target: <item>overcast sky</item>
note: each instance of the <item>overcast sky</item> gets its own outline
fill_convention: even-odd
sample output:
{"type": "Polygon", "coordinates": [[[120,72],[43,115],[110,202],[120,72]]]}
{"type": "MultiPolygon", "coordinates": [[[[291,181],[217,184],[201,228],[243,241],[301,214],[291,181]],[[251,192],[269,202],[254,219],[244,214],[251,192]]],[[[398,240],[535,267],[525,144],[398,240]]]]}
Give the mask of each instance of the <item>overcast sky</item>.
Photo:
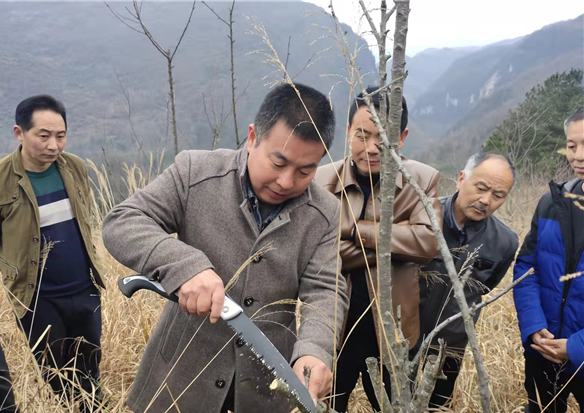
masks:
{"type": "MultiPolygon", "coordinates": [[[[427,48],[438,47],[480,46],[501,40],[513,38],[531,33],[548,24],[563,20],[573,19],[584,13],[584,1],[579,0],[411,0],[410,7],[409,27],[406,51],[410,56],[427,48]]],[[[366,31],[370,28],[365,20],[361,20],[362,14],[357,0],[332,0],[335,11],[340,20],[352,26],[354,30],[366,31]]],[[[329,0],[306,0],[328,10],[329,0]]],[[[364,0],[371,8],[379,7],[380,1],[364,0]]],[[[369,44],[374,42],[369,35],[369,44]]],[[[584,48],[584,32],[582,38],[584,48]]],[[[393,30],[393,20],[390,26],[393,30]]],[[[387,2],[393,4],[392,0],[387,2]]]]}

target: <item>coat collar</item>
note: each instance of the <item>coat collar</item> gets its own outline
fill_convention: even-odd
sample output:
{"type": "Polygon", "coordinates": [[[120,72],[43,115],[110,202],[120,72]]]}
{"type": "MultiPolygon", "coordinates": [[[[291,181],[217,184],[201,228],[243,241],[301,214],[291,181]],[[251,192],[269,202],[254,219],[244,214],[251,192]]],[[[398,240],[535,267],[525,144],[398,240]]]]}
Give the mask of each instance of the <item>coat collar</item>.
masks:
{"type": "MultiPolygon", "coordinates": [[[[21,144],[12,154],[12,160],[13,172],[18,176],[22,177],[26,176],[26,171],[23,164],[21,152],[22,148],[21,144]]],[[[61,169],[67,166],[67,162],[63,154],[59,154],[59,155],[56,161],[58,169],[61,169]]]]}
{"type": "MultiPolygon", "coordinates": [[[[454,210],[453,212],[454,203],[458,196],[458,191],[452,195],[446,198],[443,210],[443,222],[444,226],[450,229],[458,231],[458,225],[454,219],[454,210]]],[[[469,235],[472,233],[480,231],[483,227],[487,225],[487,221],[491,218],[490,216],[480,221],[468,221],[461,230],[466,230],[469,235]]]]}
{"type": "MultiPolygon", "coordinates": [[[[342,192],[343,188],[347,189],[348,187],[353,186],[359,187],[355,173],[354,169],[351,164],[351,160],[349,156],[347,156],[344,161],[342,166],[338,173],[341,179],[342,180],[338,180],[335,189],[335,194],[338,194],[342,192]]],[[[401,172],[399,170],[396,177],[396,186],[398,189],[402,189],[404,184],[404,180],[401,172]]],[[[401,155],[400,156],[403,162],[408,159],[401,155]]],[[[380,185],[378,183],[376,186],[380,185]]]]}
{"type": "Polygon", "coordinates": [[[580,182],[581,182],[579,178],[576,178],[572,180],[568,182],[567,182],[563,185],[567,193],[568,192],[573,192],[574,189],[576,185],[580,182]]]}

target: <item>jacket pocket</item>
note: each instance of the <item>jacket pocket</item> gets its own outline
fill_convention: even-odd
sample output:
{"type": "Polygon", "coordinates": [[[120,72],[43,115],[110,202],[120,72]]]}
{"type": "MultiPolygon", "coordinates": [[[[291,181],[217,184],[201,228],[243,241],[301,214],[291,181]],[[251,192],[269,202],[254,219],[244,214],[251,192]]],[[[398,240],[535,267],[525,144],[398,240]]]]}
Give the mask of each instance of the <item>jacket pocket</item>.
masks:
{"type": "Polygon", "coordinates": [[[472,264],[473,270],[471,278],[472,278],[478,281],[477,285],[473,285],[472,281],[469,278],[469,287],[476,290],[482,294],[486,294],[489,290],[485,285],[493,275],[494,270],[498,265],[500,261],[491,259],[492,258],[481,256],[479,255],[472,264]]]}
{"type": "Polygon", "coordinates": [[[170,363],[174,355],[184,333],[182,329],[175,327],[178,325],[186,325],[189,315],[180,310],[179,304],[167,306],[169,309],[167,317],[163,317],[164,323],[162,334],[162,344],[160,347],[160,354],[167,363],[170,363]]]}
{"type": "Polygon", "coordinates": [[[14,280],[19,274],[19,272],[18,267],[9,263],[5,260],[1,258],[0,259],[0,271],[2,274],[2,278],[5,280],[14,280]]]}
{"type": "MultiPolygon", "coordinates": [[[[0,195],[0,222],[6,218],[10,214],[12,209],[19,204],[22,203],[20,191],[15,191],[11,192],[7,190],[3,190],[4,194],[0,195]]],[[[0,238],[1,236],[1,230],[0,232],[0,238]]]]}
{"type": "Polygon", "coordinates": [[[19,203],[24,202],[23,198],[23,193],[17,182],[3,182],[3,189],[0,195],[0,207],[9,205],[15,203],[19,203]]]}

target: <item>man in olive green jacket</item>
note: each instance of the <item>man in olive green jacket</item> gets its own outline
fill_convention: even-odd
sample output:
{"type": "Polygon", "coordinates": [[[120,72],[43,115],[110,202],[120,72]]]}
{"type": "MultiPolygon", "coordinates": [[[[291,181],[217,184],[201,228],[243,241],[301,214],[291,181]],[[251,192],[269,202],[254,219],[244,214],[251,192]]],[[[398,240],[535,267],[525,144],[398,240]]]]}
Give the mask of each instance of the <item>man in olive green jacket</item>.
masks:
{"type": "MultiPolygon", "coordinates": [[[[34,346],[50,324],[50,330],[35,350],[38,361],[60,369],[80,354],[75,364],[80,371],[79,380],[84,389],[91,392],[92,384],[97,384],[99,374],[101,323],[100,296],[96,285],[103,287],[99,272],[95,246],[92,241],[89,179],[85,163],[74,155],[63,153],[67,142],[66,112],[63,104],[46,94],[29,98],[20,103],[16,109],[14,133],[21,144],[17,150],[0,161],[0,271],[20,327],[25,333],[30,345],[34,346]],[[74,340],[79,337],[86,339],[78,347],[74,340]]],[[[64,392],[63,380],[54,377],[49,381],[55,392],[64,392]]],[[[85,411],[91,411],[94,407],[84,406],[85,411]]]]}

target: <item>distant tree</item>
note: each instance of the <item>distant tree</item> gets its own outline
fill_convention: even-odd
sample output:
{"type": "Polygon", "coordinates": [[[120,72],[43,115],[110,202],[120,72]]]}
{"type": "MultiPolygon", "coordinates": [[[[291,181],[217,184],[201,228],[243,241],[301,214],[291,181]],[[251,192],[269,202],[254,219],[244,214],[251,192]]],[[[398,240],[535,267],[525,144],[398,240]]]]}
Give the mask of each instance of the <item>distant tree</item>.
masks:
{"type": "MultiPolygon", "coordinates": [[[[234,45],[235,41],[233,35],[233,23],[234,25],[233,15],[235,4],[235,0],[234,0],[229,8],[229,22],[228,22],[217,14],[205,1],[201,1],[218,19],[228,27],[229,31],[228,38],[230,42],[230,54],[231,64],[230,68],[231,78],[232,111],[234,123],[234,127],[237,149],[241,146],[242,142],[240,142],[238,128],[237,119],[236,104],[237,100],[235,91],[236,91],[235,81],[236,81],[235,75],[234,56],[234,45]]],[[[214,150],[218,142],[220,127],[212,127],[214,132],[213,145],[214,150]]],[[[216,120],[215,125],[219,125],[223,123],[216,120]]],[[[206,111],[205,112],[208,120],[209,118],[206,111]]]]}
{"type": "Polygon", "coordinates": [[[107,2],[105,4],[117,19],[132,30],[147,37],[154,47],[165,57],[167,64],[169,87],[169,94],[171,110],[171,122],[174,141],[174,151],[176,157],[179,151],[178,144],[178,135],[176,119],[175,92],[174,88],[175,84],[173,74],[174,63],[174,58],[185,35],[191,21],[196,4],[196,0],[193,1],[190,13],[181,35],[173,50],[163,48],[157,41],[145,25],[142,16],[142,0],[133,0],[133,11],[126,7],[126,10],[130,17],[125,16],[114,11],[107,2]]]}
{"type": "Polygon", "coordinates": [[[584,105],[583,71],[579,69],[573,69],[568,72],[557,73],[548,78],[542,85],[538,85],[528,92],[524,101],[515,109],[511,109],[506,118],[495,130],[483,147],[486,150],[496,150],[508,153],[519,170],[529,165],[539,168],[550,168],[555,169],[562,155],[557,154],[557,150],[563,147],[565,138],[563,122],[575,109],[584,105]]]}

